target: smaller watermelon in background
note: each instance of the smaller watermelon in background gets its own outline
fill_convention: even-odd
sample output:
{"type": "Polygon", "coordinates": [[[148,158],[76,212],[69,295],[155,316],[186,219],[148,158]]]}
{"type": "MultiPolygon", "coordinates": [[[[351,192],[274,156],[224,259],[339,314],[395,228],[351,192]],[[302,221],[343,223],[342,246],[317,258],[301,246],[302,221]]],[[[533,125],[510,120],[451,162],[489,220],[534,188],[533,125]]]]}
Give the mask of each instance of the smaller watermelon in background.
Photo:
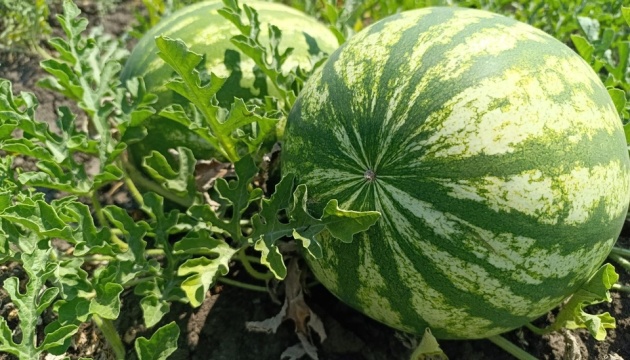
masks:
{"type": "MultiPolygon", "coordinates": [[[[217,12],[223,7],[222,1],[208,1],[191,5],[179,10],[163,20],[143,36],[133,50],[121,74],[121,80],[124,84],[133,77],[142,76],[148,90],[158,95],[158,101],[155,105],[157,112],[171,104],[180,104],[186,108],[188,101],[165,87],[165,83],[173,76],[173,71],[157,54],[158,50],[155,44],[155,38],[160,35],[183,40],[192,51],[205,55],[205,69],[217,75],[228,79],[217,95],[220,104],[228,109],[235,96],[244,100],[275,94],[273,88],[262,73],[256,70],[254,61],[243,54],[231,43],[230,38],[241,33],[234,25],[217,12]]],[[[260,40],[264,43],[268,43],[267,24],[273,24],[282,31],[281,52],[290,46],[295,50],[284,64],[283,71],[288,71],[298,66],[307,70],[312,69],[311,58],[321,51],[329,54],[338,47],[337,39],[327,27],[301,12],[281,4],[256,1],[244,1],[258,12],[261,28],[260,40]]],[[[197,159],[206,159],[216,156],[217,152],[206,142],[177,122],[156,115],[145,123],[148,133],[144,140],[129,146],[130,162],[138,168],[144,157],[154,150],[166,156],[168,149],[184,146],[190,148],[197,159]]]]}

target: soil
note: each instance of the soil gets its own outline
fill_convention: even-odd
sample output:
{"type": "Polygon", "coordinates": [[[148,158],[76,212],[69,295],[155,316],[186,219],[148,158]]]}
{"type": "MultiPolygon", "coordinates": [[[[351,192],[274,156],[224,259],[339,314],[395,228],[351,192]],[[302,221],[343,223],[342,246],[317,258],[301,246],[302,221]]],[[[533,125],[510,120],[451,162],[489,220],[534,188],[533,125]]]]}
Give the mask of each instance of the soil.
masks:
{"type": "MultiPolygon", "coordinates": [[[[192,309],[187,305],[174,303],[164,323],[176,320],[180,329],[179,348],[170,359],[254,360],[279,359],[286,349],[299,343],[293,322],[285,321],[273,335],[248,331],[245,324],[249,321],[259,321],[275,316],[283,306],[268,294],[219,285],[211,289],[205,302],[200,308],[192,309]]],[[[319,359],[332,360],[377,360],[406,359],[410,358],[412,339],[370,319],[340,302],[321,286],[314,286],[305,297],[306,302],[322,320],[327,334],[326,340],[322,342],[315,336],[319,359]]],[[[585,330],[569,331],[539,337],[526,329],[516,330],[503,335],[538,359],[590,359],[599,360],[630,359],[630,298],[627,293],[612,291],[612,303],[590,307],[591,312],[609,312],[617,321],[617,328],[610,330],[605,341],[594,341],[585,330]]],[[[54,124],[57,108],[62,105],[70,105],[76,113],[81,113],[60,96],[36,86],[36,81],[45,75],[38,65],[40,59],[33,55],[14,53],[0,53],[0,77],[12,80],[15,92],[30,91],[36,94],[40,102],[37,114],[39,119],[54,124]]],[[[137,0],[122,1],[114,12],[101,16],[96,11],[95,0],[77,1],[92,26],[101,25],[110,33],[120,36],[133,22],[133,13],[141,2],[137,0]]],[[[510,355],[487,340],[469,341],[440,341],[440,345],[450,359],[493,360],[512,359],[510,355]]],[[[138,336],[150,336],[151,332],[141,326],[141,311],[135,294],[125,292],[122,313],[116,324],[127,346],[129,358],[135,358],[132,341],[138,336]]],[[[69,354],[74,358],[89,356],[99,360],[113,358],[96,327],[86,324],[74,338],[69,354]]],[[[13,326],[17,325],[17,313],[6,293],[0,289],[0,314],[13,326]]],[[[17,264],[2,264],[0,268],[0,284],[9,276],[27,277],[17,264]]],[[[630,284],[630,275],[619,267],[621,284],[630,284]]],[[[554,318],[551,312],[546,318],[537,320],[536,324],[542,326],[554,318]]],[[[630,248],[629,234],[622,233],[621,244],[630,248]]],[[[22,159],[18,165],[29,168],[35,165],[27,159],[22,159]]],[[[0,354],[0,360],[12,359],[7,355],[0,354]]],[[[231,273],[238,277],[240,272],[236,267],[231,273]]]]}

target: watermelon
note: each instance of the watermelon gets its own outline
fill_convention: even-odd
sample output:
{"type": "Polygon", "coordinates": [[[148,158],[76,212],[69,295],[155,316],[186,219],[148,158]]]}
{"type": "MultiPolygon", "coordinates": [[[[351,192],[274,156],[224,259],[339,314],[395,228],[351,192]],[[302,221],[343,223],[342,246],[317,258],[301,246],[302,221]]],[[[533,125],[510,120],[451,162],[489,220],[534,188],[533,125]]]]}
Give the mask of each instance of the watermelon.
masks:
{"type": "Polygon", "coordinates": [[[376,210],[382,214],[377,224],[348,244],[320,234],[323,258],[306,257],[315,277],[338,298],[365,314],[398,330],[420,334],[428,327],[438,339],[472,339],[492,336],[521,326],[551,310],[573,293],[602,264],[621,231],[630,199],[630,161],[620,118],[604,85],[586,62],[565,45],[540,30],[506,17],[479,10],[437,7],[400,13],[372,24],[335,51],[307,82],[289,115],[282,152],[284,173],[295,173],[308,188],[310,210],[319,214],[330,199],[338,199],[341,207],[353,210],[376,210]]]}
{"type": "MultiPolygon", "coordinates": [[[[235,96],[245,100],[253,98],[262,98],[267,95],[275,95],[272,86],[255,66],[254,61],[239,51],[229,40],[234,36],[240,34],[239,29],[217,12],[224,6],[220,0],[213,0],[194,4],[183,8],[164,19],[142,37],[134,48],[121,73],[121,80],[123,84],[133,77],[142,76],[149,91],[158,94],[158,101],[155,106],[158,111],[170,104],[175,103],[187,106],[187,101],[173,91],[167,89],[165,84],[175,72],[157,55],[158,50],[155,44],[155,37],[161,35],[183,40],[194,52],[205,55],[205,69],[227,79],[226,83],[217,95],[220,104],[229,108],[235,96]]],[[[334,34],[325,26],[316,20],[299,11],[283,5],[259,1],[245,1],[245,3],[257,10],[261,24],[260,40],[264,43],[268,43],[267,25],[271,23],[282,31],[281,52],[290,46],[294,49],[292,54],[284,64],[283,70],[287,71],[297,66],[307,70],[312,68],[311,57],[321,51],[329,54],[338,47],[338,42],[334,34]]],[[[198,159],[206,159],[219,154],[209,144],[180,124],[162,117],[154,117],[146,125],[148,134],[143,141],[130,146],[130,156],[137,162],[154,150],[166,155],[168,149],[183,146],[189,147],[198,159]]]]}

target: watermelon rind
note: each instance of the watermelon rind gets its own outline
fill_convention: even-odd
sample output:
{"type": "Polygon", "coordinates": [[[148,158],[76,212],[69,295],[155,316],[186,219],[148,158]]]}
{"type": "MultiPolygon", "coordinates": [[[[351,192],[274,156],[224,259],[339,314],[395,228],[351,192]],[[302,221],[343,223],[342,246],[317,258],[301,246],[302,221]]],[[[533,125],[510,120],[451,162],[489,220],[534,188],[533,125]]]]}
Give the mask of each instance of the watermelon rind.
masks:
{"type": "MultiPolygon", "coordinates": [[[[158,94],[158,101],[154,106],[158,112],[170,104],[179,104],[187,108],[189,103],[178,94],[166,88],[166,84],[175,73],[158,55],[155,38],[161,36],[183,40],[192,51],[205,56],[205,70],[228,79],[218,93],[217,98],[222,106],[229,109],[235,97],[247,100],[276,94],[270,82],[257,69],[253,60],[240,52],[230,39],[241,32],[217,11],[223,7],[222,1],[215,0],[197,3],[183,8],[164,19],[142,37],[134,48],[125,64],[120,77],[123,84],[133,77],[142,76],[148,91],[158,94]]],[[[288,71],[298,66],[306,70],[311,70],[313,57],[321,51],[328,54],[338,47],[338,40],[327,27],[313,18],[297,10],[281,4],[252,0],[243,2],[257,11],[261,25],[260,41],[268,45],[268,24],[273,24],[282,31],[281,52],[290,47],[294,49],[282,69],[288,71]]],[[[220,156],[219,152],[200,137],[178,122],[159,116],[154,116],[143,124],[148,130],[147,136],[141,141],[129,146],[130,162],[140,167],[141,160],[152,151],[157,151],[170,158],[167,150],[182,146],[190,148],[197,159],[207,159],[220,156]]],[[[282,129],[278,129],[278,134],[282,134],[282,129]]]]}
{"type": "Polygon", "coordinates": [[[617,239],[626,216],[630,199],[630,164],[622,123],[605,87],[589,65],[572,50],[544,32],[501,15],[471,9],[436,7],[400,13],[382,20],[361,31],[331,55],[325,64],[309,79],[289,115],[282,152],[283,172],[295,174],[308,186],[310,210],[318,214],[330,199],[338,199],[342,209],[379,211],[382,215],[377,224],[348,244],[323,233],[319,238],[324,252],[321,260],[305,255],[315,277],[337,297],[367,315],[396,329],[421,335],[428,326],[437,338],[456,339],[484,338],[515,329],[543,315],[566,299],[601,265],[617,239]]]}

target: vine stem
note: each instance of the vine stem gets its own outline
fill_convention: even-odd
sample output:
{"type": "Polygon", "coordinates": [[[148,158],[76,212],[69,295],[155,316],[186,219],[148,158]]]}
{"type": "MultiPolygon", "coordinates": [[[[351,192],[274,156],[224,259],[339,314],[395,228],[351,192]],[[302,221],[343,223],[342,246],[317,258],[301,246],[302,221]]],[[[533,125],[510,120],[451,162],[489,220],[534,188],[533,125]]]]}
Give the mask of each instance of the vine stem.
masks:
{"type": "Polygon", "coordinates": [[[524,325],[529,329],[529,330],[538,335],[543,335],[547,333],[546,329],[542,329],[533,325],[534,324],[528,323],[524,325]]]}
{"type": "Polygon", "coordinates": [[[108,319],[102,319],[99,315],[94,314],[92,318],[94,322],[101,331],[103,335],[107,341],[110,345],[115,354],[117,360],[125,360],[125,350],[124,346],[112,321],[108,319]]]}
{"type": "Polygon", "coordinates": [[[100,223],[101,226],[104,227],[108,224],[107,220],[104,215],[102,209],[102,207],[98,199],[96,192],[94,192],[96,191],[92,192],[90,196],[92,203],[92,205],[94,209],[95,215],[100,223]]]}
{"type": "MultiPolygon", "coordinates": [[[[90,196],[94,210],[96,216],[102,227],[105,227],[109,224],[103,213],[102,207],[98,199],[96,192],[92,192],[91,196],[90,196]]],[[[126,251],[128,248],[128,244],[120,239],[113,233],[111,233],[111,238],[112,242],[118,246],[122,251],[126,251]]]]}
{"type": "Polygon", "coordinates": [[[262,273],[253,268],[250,262],[249,258],[244,251],[248,248],[243,246],[237,253],[237,258],[243,265],[248,274],[254,278],[260,280],[266,281],[270,280],[275,276],[270,272],[262,273]]]}
{"type": "MultiPolygon", "coordinates": [[[[158,194],[168,200],[183,207],[187,208],[191,205],[191,201],[182,198],[164,189],[160,185],[153,181],[149,179],[131,164],[127,162],[125,164],[124,171],[130,175],[126,177],[133,179],[132,183],[134,184],[133,188],[138,189],[135,185],[136,183],[147,190],[152,191],[158,194]]],[[[134,199],[138,196],[140,196],[138,192],[138,194],[134,195],[134,199]]],[[[140,204],[144,203],[142,201],[140,204]]]]}
{"type": "Polygon", "coordinates": [[[35,43],[31,44],[32,50],[33,51],[39,55],[43,60],[47,60],[52,59],[52,57],[45,49],[40,46],[38,42],[33,42],[35,43]]]}
{"type": "Polygon", "coordinates": [[[630,293],[630,286],[624,285],[617,283],[612,285],[611,290],[614,290],[623,292],[630,293]]]}
{"type": "MultiPolygon", "coordinates": [[[[132,197],[137,203],[140,207],[144,206],[144,200],[142,195],[138,189],[135,184],[127,174],[125,174],[124,178],[124,182],[128,190],[132,197]]],[[[124,165],[119,168],[124,169],[123,171],[127,172],[127,170],[124,165]]]]}
{"type": "MultiPolygon", "coordinates": [[[[63,254],[59,256],[63,258],[73,259],[78,258],[82,259],[86,262],[109,262],[118,260],[115,257],[106,255],[95,254],[91,255],[79,256],[73,254],[70,255],[63,254]]],[[[144,251],[144,252],[147,257],[155,257],[164,256],[165,252],[161,249],[148,249],[144,251]]]]}
{"type": "Polygon", "coordinates": [[[151,281],[155,279],[157,277],[153,276],[148,276],[150,277],[136,278],[135,278],[131,280],[124,284],[124,287],[127,289],[138,285],[139,284],[151,281]]]}
{"type": "Polygon", "coordinates": [[[630,271],[630,261],[629,261],[617,252],[612,252],[609,254],[609,258],[611,259],[628,271],[630,271]]]}
{"type": "Polygon", "coordinates": [[[611,254],[616,254],[621,256],[630,257],[630,249],[628,249],[620,247],[613,247],[612,251],[611,249],[611,254]]]}
{"type": "Polygon", "coordinates": [[[496,335],[486,338],[490,341],[516,358],[520,360],[537,360],[536,358],[525,351],[510,341],[499,335],[496,335]]]}
{"type": "Polygon", "coordinates": [[[268,292],[268,289],[265,287],[249,284],[234,280],[229,278],[223,277],[218,277],[217,281],[228,285],[250,290],[261,292],[268,292]]]}

